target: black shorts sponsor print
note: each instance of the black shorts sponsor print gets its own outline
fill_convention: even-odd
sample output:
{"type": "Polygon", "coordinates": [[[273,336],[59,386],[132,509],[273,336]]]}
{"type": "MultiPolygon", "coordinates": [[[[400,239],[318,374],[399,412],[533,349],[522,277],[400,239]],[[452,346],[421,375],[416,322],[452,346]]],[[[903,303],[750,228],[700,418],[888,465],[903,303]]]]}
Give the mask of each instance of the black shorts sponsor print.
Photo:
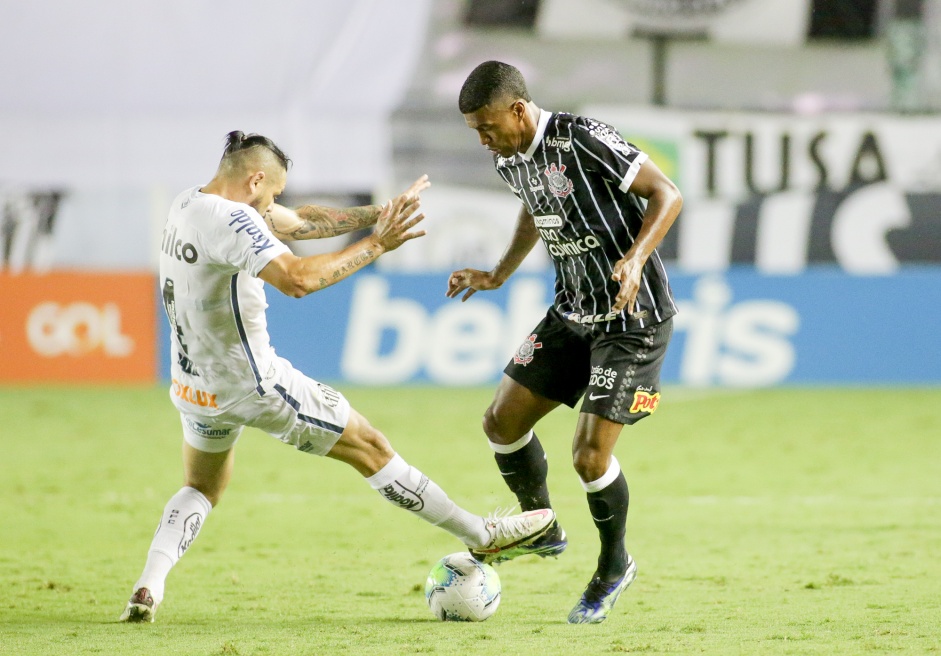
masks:
{"type": "Polygon", "coordinates": [[[660,374],[667,347],[672,334],[672,318],[660,323],[617,333],[594,332],[564,318],[553,308],[520,346],[504,371],[509,377],[535,393],[573,408],[584,395],[581,411],[597,415],[618,423],[632,424],[657,410],[660,399],[660,374]]]}

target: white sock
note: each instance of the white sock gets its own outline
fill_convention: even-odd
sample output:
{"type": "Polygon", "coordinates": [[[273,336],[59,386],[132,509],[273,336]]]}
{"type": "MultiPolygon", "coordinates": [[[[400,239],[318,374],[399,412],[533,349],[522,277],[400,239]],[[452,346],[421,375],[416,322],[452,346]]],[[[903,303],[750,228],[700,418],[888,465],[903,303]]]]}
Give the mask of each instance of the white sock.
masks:
{"type": "Polygon", "coordinates": [[[380,471],[366,479],[370,486],[396,506],[413,512],[426,521],[447,531],[471,547],[478,547],[487,544],[491,538],[482,517],[472,514],[456,505],[439,486],[397,454],[380,471]]]}
{"type": "Polygon", "coordinates": [[[194,541],[212,508],[211,504],[202,493],[191,487],[183,487],[170,499],[165,508],[159,525],[152,541],[143,572],[134,586],[134,591],[144,586],[149,589],[155,601],[159,603],[163,599],[166,579],[171,569],[194,541]]]}

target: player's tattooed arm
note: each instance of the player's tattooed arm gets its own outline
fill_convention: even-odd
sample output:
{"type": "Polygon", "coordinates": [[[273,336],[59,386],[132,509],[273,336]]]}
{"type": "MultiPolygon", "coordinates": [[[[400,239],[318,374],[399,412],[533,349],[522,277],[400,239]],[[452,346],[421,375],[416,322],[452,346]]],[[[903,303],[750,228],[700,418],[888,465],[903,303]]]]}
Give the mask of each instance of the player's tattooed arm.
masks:
{"type": "Polygon", "coordinates": [[[297,209],[296,213],[303,223],[293,234],[295,239],[311,239],[337,236],[350,232],[375,225],[382,208],[375,205],[342,209],[337,209],[313,205],[307,205],[297,209]]]}
{"type": "MultiPolygon", "coordinates": [[[[277,237],[283,241],[314,239],[333,237],[373,226],[377,223],[384,206],[372,205],[348,208],[332,208],[315,205],[306,205],[293,210],[274,203],[265,216],[269,226],[277,237]]],[[[423,175],[410,185],[396,200],[403,199],[407,201],[419,198],[419,194],[430,186],[427,175],[423,175]]]]}
{"type": "MultiPolygon", "coordinates": [[[[330,278],[335,281],[343,279],[348,275],[376,259],[377,253],[375,249],[367,247],[363,250],[355,254],[347,260],[339,264],[330,274],[330,278]]],[[[326,281],[321,277],[321,287],[326,287],[326,281]]]]}
{"type": "Polygon", "coordinates": [[[290,296],[299,297],[328,287],[361,269],[385,253],[397,248],[406,242],[424,235],[424,231],[412,229],[425,217],[417,212],[419,205],[419,198],[402,195],[381,208],[374,233],[338,252],[302,257],[298,257],[291,253],[284,253],[274,258],[259,272],[258,277],[290,296]]]}
{"type": "Polygon", "coordinates": [[[340,209],[311,205],[304,206],[294,210],[276,204],[265,214],[265,219],[275,236],[284,241],[317,239],[337,236],[363,228],[369,227],[375,224],[382,210],[381,206],[369,206],[340,209]]]}

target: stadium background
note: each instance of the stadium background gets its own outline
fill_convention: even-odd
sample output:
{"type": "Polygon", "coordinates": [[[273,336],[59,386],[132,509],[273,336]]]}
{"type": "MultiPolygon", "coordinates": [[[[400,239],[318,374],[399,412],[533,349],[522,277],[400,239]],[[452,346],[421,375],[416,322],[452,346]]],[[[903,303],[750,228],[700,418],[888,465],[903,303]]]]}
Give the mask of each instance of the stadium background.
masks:
{"type": "MultiPolygon", "coordinates": [[[[165,323],[152,293],[161,228],[169,201],[181,188],[207,181],[217,162],[224,133],[235,128],[273,137],[294,159],[285,201],[341,205],[383,200],[425,171],[435,184],[425,197],[428,236],[385,258],[367,272],[298,304],[269,292],[271,335],[278,350],[319,379],[383,385],[421,381],[457,385],[489,383],[548,303],[552,272],[539,247],[505,289],[461,304],[444,300],[445,274],[457,266],[492,266],[512,229],[516,207],[454,105],[459,86],[470,69],[485,58],[505,59],[523,69],[539,106],[604,119],[650,153],[685,193],[685,210],[662,248],[682,310],[665,380],[690,385],[767,386],[792,383],[937,383],[941,362],[933,331],[941,312],[941,1],[744,0],[672,3],[710,20],[666,19],[642,0],[438,1],[316,3],[276,0],[246,34],[241,24],[251,3],[101,3],[114,19],[73,30],[85,9],[63,3],[53,16],[39,5],[4,1],[3,59],[20,63],[0,71],[3,153],[0,157],[0,381],[157,381],[167,376],[165,323]]],[[[307,253],[338,246],[329,242],[300,245],[307,253]]]]}

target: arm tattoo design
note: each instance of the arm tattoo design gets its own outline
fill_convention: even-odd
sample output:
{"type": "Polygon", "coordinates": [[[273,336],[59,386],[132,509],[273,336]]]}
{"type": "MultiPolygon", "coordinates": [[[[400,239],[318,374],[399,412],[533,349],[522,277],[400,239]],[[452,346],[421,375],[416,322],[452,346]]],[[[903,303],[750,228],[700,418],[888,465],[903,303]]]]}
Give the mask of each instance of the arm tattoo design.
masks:
{"type": "Polygon", "coordinates": [[[369,206],[340,209],[309,205],[297,209],[297,213],[304,223],[289,234],[294,239],[316,239],[336,236],[374,225],[381,211],[380,206],[369,206]]]}
{"type": "MultiPolygon", "coordinates": [[[[367,264],[374,259],[375,255],[373,249],[367,249],[359,253],[336,269],[332,273],[332,278],[335,281],[352,273],[361,266],[367,264]]],[[[321,278],[321,284],[327,282],[321,278]]]]}

